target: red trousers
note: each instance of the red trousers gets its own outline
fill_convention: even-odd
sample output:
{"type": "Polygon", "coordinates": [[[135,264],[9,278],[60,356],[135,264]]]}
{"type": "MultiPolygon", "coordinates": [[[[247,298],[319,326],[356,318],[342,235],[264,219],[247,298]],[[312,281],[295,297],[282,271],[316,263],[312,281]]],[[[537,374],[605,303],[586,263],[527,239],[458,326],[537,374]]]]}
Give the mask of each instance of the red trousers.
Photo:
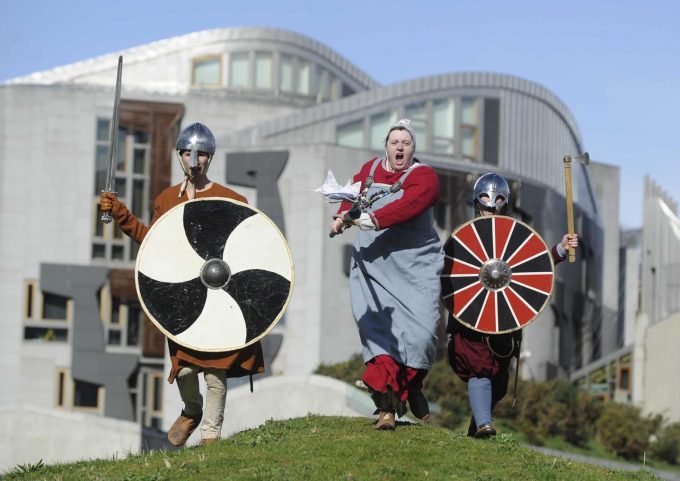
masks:
{"type": "Polygon", "coordinates": [[[407,401],[409,390],[418,390],[422,389],[422,383],[428,372],[427,370],[413,368],[400,364],[391,357],[387,355],[379,355],[369,361],[366,365],[366,370],[361,379],[365,384],[375,391],[386,393],[389,386],[399,401],[407,401]]]}

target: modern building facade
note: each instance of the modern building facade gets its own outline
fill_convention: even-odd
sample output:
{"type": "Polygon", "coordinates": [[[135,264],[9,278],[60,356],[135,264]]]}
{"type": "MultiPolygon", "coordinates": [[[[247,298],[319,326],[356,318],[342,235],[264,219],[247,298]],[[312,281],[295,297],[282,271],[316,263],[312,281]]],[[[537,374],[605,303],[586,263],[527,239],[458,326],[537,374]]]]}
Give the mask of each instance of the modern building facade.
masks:
{"type": "MultiPolygon", "coordinates": [[[[417,157],[437,170],[443,194],[434,214],[442,239],[472,215],[471,188],[479,174],[496,170],[511,182],[510,214],[532,225],[551,246],[567,231],[563,157],[584,151],[576,121],[562,102],[547,89],[530,81],[503,74],[467,72],[438,75],[382,86],[330,48],[297,33],[267,28],[231,28],[192,33],[0,83],[0,146],[4,154],[0,179],[1,324],[0,361],[8,388],[0,391],[0,406],[35,406],[60,413],[73,412],[137,423],[141,432],[166,429],[175,416],[176,392],[165,383],[164,340],[140,308],[134,285],[134,262],[138,247],[113,224],[99,223],[98,196],[104,182],[117,57],[124,56],[116,183],[119,196],[141,220],[150,221],[153,200],[164,187],[180,181],[182,172],[172,149],[180,127],[196,121],[206,123],[216,135],[218,148],[211,165],[210,178],[240,190],[278,225],[289,242],[296,270],[294,295],[284,318],[264,342],[270,374],[308,375],[320,364],[345,360],[361,349],[348,302],[347,270],[352,231],[330,240],[327,229],[336,206],[325,204],[313,190],[321,184],[329,169],[344,181],[369,159],[382,154],[387,127],[402,116],[411,118],[417,134],[417,157]]],[[[583,244],[576,263],[558,267],[552,303],[525,332],[523,376],[542,380],[567,375],[612,349],[603,339],[602,314],[612,306],[603,286],[605,230],[591,173],[577,162],[572,167],[576,225],[583,244]]]]}

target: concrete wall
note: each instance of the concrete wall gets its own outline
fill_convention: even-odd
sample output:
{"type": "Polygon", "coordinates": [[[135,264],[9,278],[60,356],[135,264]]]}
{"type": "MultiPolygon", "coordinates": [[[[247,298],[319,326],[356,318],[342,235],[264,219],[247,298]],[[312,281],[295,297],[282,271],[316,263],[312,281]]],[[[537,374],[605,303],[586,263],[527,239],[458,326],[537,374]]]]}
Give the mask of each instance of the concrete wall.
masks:
{"type": "Polygon", "coordinates": [[[15,406],[0,406],[0,430],[3,434],[4,441],[0,445],[0,474],[19,464],[34,464],[41,460],[47,464],[70,462],[99,458],[123,457],[140,452],[140,424],[124,421],[120,421],[93,415],[35,407],[15,406]]]}
{"type": "Polygon", "coordinates": [[[677,372],[680,361],[680,351],[676,347],[677,341],[680,337],[680,312],[662,321],[652,324],[648,327],[644,344],[646,361],[644,364],[642,405],[644,413],[661,414],[670,422],[680,422],[680,385],[677,372]]]}
{"type": "MultiPolygon", "coordinates": [[[[301,417],[311,414],[338,416],[371,416],[375,408],[368,393],[346,383],[328,377],[316,375],[302,376],[290,376],[284,375],[258,379],[254,385],[254,393],[250,392],[249,386],[244,385],[228,390],[224,424],[221,436],[225,438],[237,432],[258,427],[270,419],[279,420],[301,417]]],[[[163,426],[167,430],[180,412],[182,406],[178,396],[174,401],[175,405],[165,411],[163,426]]],[[[200,428],[189,439],[186,445],[194,445],[200,442],[200,428]]],[[[205,394],[205,384],[201,376],[200,382],[201,390],[205,394]]]]}

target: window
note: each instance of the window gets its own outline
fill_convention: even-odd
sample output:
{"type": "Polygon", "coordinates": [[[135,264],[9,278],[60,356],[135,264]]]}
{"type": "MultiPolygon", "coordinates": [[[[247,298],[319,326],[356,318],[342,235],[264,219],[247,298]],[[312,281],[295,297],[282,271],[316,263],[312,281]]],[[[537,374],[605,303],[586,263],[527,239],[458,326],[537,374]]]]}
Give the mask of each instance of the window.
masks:
{"type": "Polygon", "coordinates": [[[318,103],[329,100],[330,98],[330,88],[331,76],[329,72],[323,68],[317,67],[317,83],[318,87],[317,100],[318,103]]]}
{"type": "MultiPolygon", "coordinates": [[[[150,216],[149,203],[151,140],[149,132],[144,129],[130,127],[120,124],[118,135],[118,153],[116,167],[114,188],[120,201],[125,203],[134,215],[147,224],[150,216]]],[[[103,133],[109,129],[110,121],[103,119],[97,119],[95,159],[96,166],[92,228],[93,232],[92,259],[98,259],[125,262],[133,261],[137,251],[137,244],[122,233],[115,221],[105,225],[101,221],[101,211],[99,207],[99,193],[104,188],[108,165],[108,139],[103,133]]]]}
{"type": "Polygon", "coordinates": [[[115,296],[111,296],[110,284],[106,284],[100,291],[100,316],[104,325],[106,336],[106,342],[109,347],[116,347],[140,349],[143,341],[142,333],[145,315],[137,299],[131,299],[115,296]]]}
{"type": "Polygon", "coordinates": [[[411,120],[411,126],[415,133],[416,139],[416,149],[421,149],[424,151],[429,151],[428,132],[427,107],[426,103],[422,103],[418,104],[410,105],[405,108],[403,117],[407,118],[411,120]]]}
{"type": "Polygon", "coordinates": [[[455,103],[453,99],[434,100],[432,108],[433,114],[433,136],[432,149],[433,153],[454,155],[455,125],[455,103]]]}
{"type": "Polygon", "coordinates": [[[104,389],[102,386],[84,381],[72,379],[68,368],[57,368],[55,373],[56,377],[55,382],[55,406],[64,409],[92,410],[99,411],[103,409],[104,389]]]}
{"type": "Polygon", "coordinates": [[[240,88],[248,88],[250,85],[250,57],[249,52],[236,52],[230,54],[229,83],[229,87],[240,88]]]}
{"type": "Polygon", "coordinates": [[[390,126],[395,122],[394,117],[391,112],[387,112],[370,117],[369,126],[369,134],[370,148],[374,150],[383,151],[385,148],[385,138],[390,126]]]}
{"type": "Polygon", "coordinates": [[[56,406],[60,407],[64,407],[67,405],[67,401],[66,396],[68,384],[68,369],[57,369],[56,402],[55,401],[56,406]]]}
{"type": "Polygon", "coordinates": [[[141,396],[137,397],[142,399],[139,406],[140,417],[142,426],[155,428],[160,430],[162,426],[163,390],[163,377],[162,368],[156,369],[147,366],[141,368],[139,377],[140,382],[139,389],[141,389],[141,396]]]}
{"type": "Polygon", "coordinates": [[[91,408],[98,409],[101,405],[101,397],[103,389],[99,385],[87,382],[86,381],[74,380],[73,383],[74,386],[73,391],[73,407],[82,408],[91,408]]]}
{"type": "Polygon", "coordinates": [[[39,288],[38,281],[33,279],[24,281],[24,309],[24,340],[28,341],[57,342],[66,342],[68,338],[68,321],[72,320],[73,314],[73,302],[70,298],[50,293],[43,293],[39,288]]]}
{"type": "Polygon", "coordinates": [[[475,160],[478,156],[478,120],[479,120],[477,99],[471,98],[461,98],[461,155],[463,157],[475,160]]]}
{"type": "Polygon", "coordinates": [[[271,53],[257,52],[255,55],[255,67],[254,71],[255,75],[255,88],[260,89],[273,89],[273,57],[271,53]]]}
{"type": "Polygon", "coordinates": [[[363,148],[363,119],[358,121],[338,127],[336,134],[337,136],[337,144],[342,146],[358,148],[363,148]]]}
{"type": "Polygon", "coordinates": [[[42,319],[65,320],[67,319],[67,312],[68,298],[54,294],[47,293],[43,293],[43,300],[42,319]]]}
{"type": "Polygon", "coordinates": [[[294,66],[293,57],[286,55],[280,55],[280,83],[279,87],[282,92],[293,92],[294,76],[294,66]]]}
{"type": "Polygon", "coordinates": [[[618,368],[618,389],[629,391],[631,390],[631,368],[627,366],[623,366],[618,368]]]}
{"type": "Polygon", "coordinates": [[[307,61],[299,60],[298,63],[298,72],[297,93],[304,95],[311,95],[311,76],[312,72],[311,63],[307,61]]]}
{"type": "MultiPolygon", "coordinates": [[[[402,108],[398,105],[384,112],[367,116],[367,143],[369,148],[382,151],[386,134],[392,124],[399,118],[409,118],[416,137],[416,148],[418,152],[428,152],[479,161],[480,153],[480,123],[482,116],[480,112],[483,105],[481,98],[464,98],[450,97],[441,99],[434,99],[407,105],[402,108]]],[[[365,147],[363,135],[363,119],[337,127],[336,132],[338,145],[359,148],[365,147]]],[[[497,129],[494,137],[489,138],[489,153],[498,152],[497,129]]],[[[495,107],[496,117],[498,112],[498,102],[490,104],[495,107]]],[[[497,162],[497,155],[489,157],[491,162],[497,162]]]]}
{"type": "Polygon", "coordinates": [[[222,68],[221,57],[217,56],[213,57],[209,57],[194,59],[192,63],[192,85],[197,86],[220,86],[222,83],[221,74],[222,68]]]}

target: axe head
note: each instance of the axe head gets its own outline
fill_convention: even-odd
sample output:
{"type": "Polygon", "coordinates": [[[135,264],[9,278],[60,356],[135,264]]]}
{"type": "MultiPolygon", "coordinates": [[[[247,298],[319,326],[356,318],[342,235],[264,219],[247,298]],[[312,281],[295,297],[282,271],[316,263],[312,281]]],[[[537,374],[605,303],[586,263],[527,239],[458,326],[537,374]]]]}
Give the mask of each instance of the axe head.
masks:
{"type": "Polygon", "coordinates": [[[585,152],[577,156],[566,155],[564,158],[565,163],[567,162],[576,161],[580,162],[586,166],[590,164],[590,160],[588,152],[585,152]]]}

